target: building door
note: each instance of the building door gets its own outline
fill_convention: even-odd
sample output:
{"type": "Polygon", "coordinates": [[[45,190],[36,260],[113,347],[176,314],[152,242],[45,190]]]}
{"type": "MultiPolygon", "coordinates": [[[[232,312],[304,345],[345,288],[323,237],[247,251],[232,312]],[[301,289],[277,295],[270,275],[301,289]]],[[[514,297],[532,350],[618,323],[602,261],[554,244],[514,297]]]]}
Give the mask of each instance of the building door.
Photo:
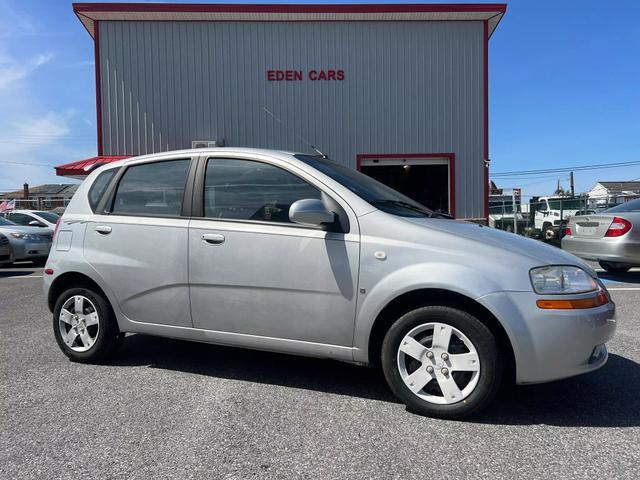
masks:
{"type": "Polygon", "coordinates": [[[435,211],[439,211],[455,215],[455,206],[453,182],[454,178],[454,160],[452,155],[433,156],[429,155],[419,156],[413,154],[404,156],[395,155],[362,155],[358,156],[358,167],[361,172],[372,177],[435,211]]]}

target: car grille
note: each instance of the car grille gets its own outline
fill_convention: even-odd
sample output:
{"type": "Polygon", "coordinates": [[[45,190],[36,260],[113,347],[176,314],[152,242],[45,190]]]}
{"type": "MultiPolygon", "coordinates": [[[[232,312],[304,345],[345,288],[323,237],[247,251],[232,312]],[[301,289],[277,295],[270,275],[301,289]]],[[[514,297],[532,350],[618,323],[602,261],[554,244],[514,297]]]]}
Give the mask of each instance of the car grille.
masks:
{"type": "Polygon", "coordinates": [[[47,241],[51,241],[52,239],[52,234],[39,234],[40,239],[47,241]]]}
{"type": "Polygon", "coordinates": [[[10,242],[9,241],[5,236],[0,234],[0,246],[6,245],[10,242]]]}

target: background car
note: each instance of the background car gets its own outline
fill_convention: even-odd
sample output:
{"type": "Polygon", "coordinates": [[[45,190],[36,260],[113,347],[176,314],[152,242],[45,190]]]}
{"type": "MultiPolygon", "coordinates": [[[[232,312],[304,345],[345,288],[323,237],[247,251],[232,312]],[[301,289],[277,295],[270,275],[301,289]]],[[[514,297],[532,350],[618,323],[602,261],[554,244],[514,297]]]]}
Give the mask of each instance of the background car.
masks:
{"type": "Polygon", "coordinates": [[[15,210],[0,214],[5,218],[18,225],[50,228],[51,229],[55,229],[56,223],[61,216],[57,214],[49,211],[25,210],[15,210]]]}
{"type": "Polygon", "coordinates": [[[562,242],[562,248],[567,251],[587,260],[597,261],[604,270],[611,273],[624,273],[634,266],[640,266],[640,198],[615,206],[598,214],[579,216],[570,218],[562,242]]]}
{"type": "Polygon", "coordinates": [[[48,228],[18,225],[4,218],[0,218],[0,232],[9,240],[13,253],[13,261],[24,260],[31,260],[37,263],[45,262],[48,255],[52,244],[53,231],[48,228]]]}
{"type": "Polygon", "coordinates": [[[0,266],[4,266],[13,262],[13,251],[10,243],[8,238],[4,234],[0,233],[0,266]]]}

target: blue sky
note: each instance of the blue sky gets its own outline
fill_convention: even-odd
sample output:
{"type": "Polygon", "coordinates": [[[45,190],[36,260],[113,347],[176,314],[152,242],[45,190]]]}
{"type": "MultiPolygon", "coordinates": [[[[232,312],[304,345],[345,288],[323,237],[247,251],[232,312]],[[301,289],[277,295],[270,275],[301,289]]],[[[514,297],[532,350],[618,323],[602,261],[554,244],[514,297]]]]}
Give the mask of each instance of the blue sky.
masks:
{"type": "MultiPolygon", "coordinates": [[[[640,1],[634,0],[518,0],[509,2],[507,13],[490,42],[490,151],[493,172],[640,160],[640,26],[640,1]]],[[[0,164],[0,191],[20,188],[24,180],[32,184],[69,181],[55,176],[50,166],[96,155],[96,143],[93,42],[71,10],[71,2],[56,0],[0,0],[0,162],[32,163],[37,165],[0,164]]],[[[597,180],[640,179],[640,166],[576,173],[577,191],[588,189],[597,180]]],[[[557,176],[502,180],[500,185],[505,187],[522,186],[524,194],[535,195],[551,193],[555,187],[557,176]]],[[[294,3],[319,3],[300,0],[294,3]]]]}

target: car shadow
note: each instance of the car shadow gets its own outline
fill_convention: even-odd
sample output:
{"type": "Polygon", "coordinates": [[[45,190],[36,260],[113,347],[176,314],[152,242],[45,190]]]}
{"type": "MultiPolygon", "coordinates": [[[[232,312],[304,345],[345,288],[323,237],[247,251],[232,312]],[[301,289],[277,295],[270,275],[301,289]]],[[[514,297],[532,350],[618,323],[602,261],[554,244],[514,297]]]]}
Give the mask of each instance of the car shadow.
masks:
{"type": "Polygon", "coordinates": [[[636,270],[631,271],[623,274],[614,274],[606,272],[598,272],[598,277],[603,280],[609,281],[610,282],[632,284],[640,284],[640,271],[636,270]]]}
{"type": "MultiPolygon", "coordinates": [[[[111,364],[119,366],[145,366],[221,378],[283,386],[395,403],[400,403],[388,388],[380,370],[333,361],[211,345],[142,335],[128,335],[125,340],[123,347],[111,364]]],[[[620,356],[612,354],[604,368],[589,374],[546,384],[504,388],[490,406],[480,414],[465,420],[476,423],[503,425],[528,425],[541,424],[576,427],[631,427],[640,425],[640,364],[620,356]]]]}

